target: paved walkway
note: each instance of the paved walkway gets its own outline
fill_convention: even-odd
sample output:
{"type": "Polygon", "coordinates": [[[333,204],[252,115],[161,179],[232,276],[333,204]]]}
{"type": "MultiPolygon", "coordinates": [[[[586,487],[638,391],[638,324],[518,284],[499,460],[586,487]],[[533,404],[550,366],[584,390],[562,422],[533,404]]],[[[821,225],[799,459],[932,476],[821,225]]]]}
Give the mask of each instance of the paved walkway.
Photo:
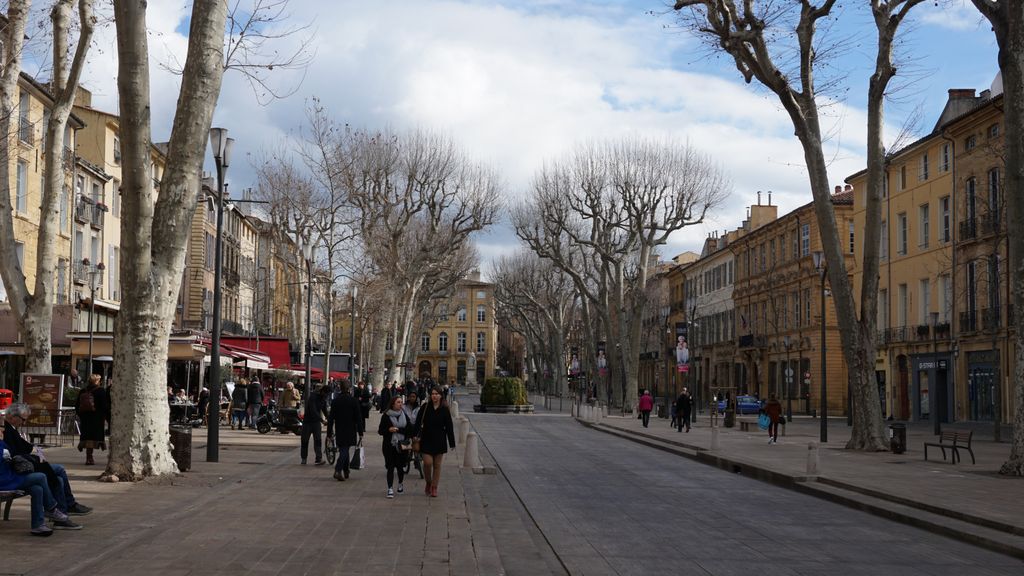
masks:
{"type": "MultiPolygon", "coordinates": [[[[0,527],[6,550],[20,553],[4,555],[2,573],[33,575],[124,575],[144,573],[153,576],[351,574],[376,575],[556,574],[564,573],[501,475],[477,475],[459,469],[456,456],[447,456],[438,498],[426,498],[418,474],[406,482],[406,493],[388,500],[379,436],[372,432],[365,436],[367,465],[344,483],[333,480],[331,467],[299,466],[298,436],[221,429],[220,463],[205,463],[205,429],[195,430],[192,472],[137,484],[95,482],[102,468],[84,466],[84,456],[70,447],[47,449],[48,459],[66,465],[77,497],[96,511],[78,520],[86,527],[80,531],[57,531],[47,540],[29,536],[29,499],[16,500],[9,520],[0,527]]],[[[368,421],[375,431],[377,414],[368,421]]]]}
{"type": "Polygon", "coordinates": [[[977,464],[972,464],[966,452],[961,453],[968,460],[955,465],[943,460],[940,451],[929,448],[929,461],[924,460],[923,442],[935,439],[930,425],[908,424],[907,450],[904,454],[855,452],[842,449],[851,432],[844,420],[834,419],[829,422],[828,443],[820,446],[819,476],[807,477],[808,445],[819,440],[820,420],[797,416],[785,429],[777,444],[767,445],[767,433],[753,426],[745,433],[738,428],[719,428],[719,449],[711,451],[710,417],[702,415],[689,433],[672,430],[667,419],[652,418],[648,429],[635,417],[604,417],[597,428],[665,449],[672,449],[718,466],[783,484],[813,490],[819,495],[883,515],[908,513],[908,518],[896,518],[912,524],[938,524],[929,527],[961,539],[970,540],[977,535],[1011,547],[1018,557],[1024,557],[1024,479],[1001,476],[996,473],[1009,453],[1009,444],[992,442],[991,434],[975,431],[973,443],[977,464]]]}

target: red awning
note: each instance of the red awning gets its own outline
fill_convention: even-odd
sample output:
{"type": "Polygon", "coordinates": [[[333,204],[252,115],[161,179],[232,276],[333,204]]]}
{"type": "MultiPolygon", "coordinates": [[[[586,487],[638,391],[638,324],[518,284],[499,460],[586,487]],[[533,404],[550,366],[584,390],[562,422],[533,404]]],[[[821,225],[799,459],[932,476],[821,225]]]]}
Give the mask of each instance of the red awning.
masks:
{"type": "MultiPolygon", "coordinates": [[[[330,371],[330,378],[336,380],[347,379],[351,375],[347,372],[337,371],[330,371]]],[[[313,380],[323,380],[323,369],[312,367],[314,368],[310,368],[310,375],[313,380]]],[[[304,373],[306,369],[306,364],[293,364],[288,368],[304,373]]]]}
{"type": "Polygon", "coordinates": [[[291,361],[289,343],[286,338],[276,337],[252,337],[221,337],[221,344],[256,351],[269,357],[268,365],[272,368],[289,368],[291,361]]]}

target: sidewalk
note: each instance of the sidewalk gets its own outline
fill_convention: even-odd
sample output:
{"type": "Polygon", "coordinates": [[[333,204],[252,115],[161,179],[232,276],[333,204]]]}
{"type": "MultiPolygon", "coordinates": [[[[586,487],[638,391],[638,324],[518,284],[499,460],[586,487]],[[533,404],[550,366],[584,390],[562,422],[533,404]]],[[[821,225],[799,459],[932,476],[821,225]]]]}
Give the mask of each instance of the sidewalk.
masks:
{"type": "Polygon", "coordinates": [[[939,450],[929,449],[929,461],[924,461],[923,442],[935,440],[930,424],[907,424],[907,452],[903,454],[854,452],[843,449],[851,433],[844,420],[830,419],[827,442],[819,448],[819,475],[807,475],[808,445],[819,440],[820,420],[798,416],[785,427],[785,436],[780,435],[778,444],[767,445],[767,433],[753,426],[750,432],[741,432],[739,428],[719,428],[719,449],[711,451],[710,417],[702,414],[689,433],[679,433],[670,428],[668,419],[652,418],[648,429],[635,417],[606,417],[593,427],[732,471],[753,476],[837,502],[1016,556],[1024,559],[1024,478],[1010,478],[998,475],[997,471],[1009,453],[1009,443],[997,444],[976,432],[971,444],[978,463],[972,466],[968,453],[960,452],[966,461],[955,465],[943,460],[939,450]]]}
{"type": "Polygon", "coordinates": [[[312,466],[299,466],[298,436],[220,429],[220,463],[205,463],[205,429],[194,429],[192,472],[134,484],[97,482],[102,466],[85,467],[83,454],[69,447],[47,449],[48,460],[66,465],[76,498],[95,509],[89,516],[75,517],[85,528],[80,531],[57,531],[46,540],[29,536],[29,498],[15,501],[9,522],[0,522],[0,531],[7,550],[21,553],[5,555],[1,572],[29,575],[121,575],[145,573],[155,576],[348,574],[387,575],[547,574],[551,553],[531,545],[528,528],[514,526],[519,505],[502,477],[461,471],[456,453],[446,456],[438,498],[425,497],[418,472],[405,480],[406,493],[387,500],[385,474],[374,413],[364,439],[367,466],[342,483],[332,479],[332,466],[312,466]],[[493,527],[492,513],[504,513],[502,526],[493,527]],[[523,536],[507,538],[508,524],[523,536]]]}

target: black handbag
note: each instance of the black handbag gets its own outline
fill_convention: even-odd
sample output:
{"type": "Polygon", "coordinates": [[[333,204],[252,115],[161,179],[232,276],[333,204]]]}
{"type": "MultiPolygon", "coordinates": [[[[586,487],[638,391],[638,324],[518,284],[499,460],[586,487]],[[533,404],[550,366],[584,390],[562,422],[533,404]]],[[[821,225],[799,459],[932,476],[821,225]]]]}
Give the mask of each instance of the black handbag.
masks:
{"type": "Polygon", "coordinates": [[[35,467],[32,461],[24,456],[18,455],[11,458],[11,466],[15,473],[21,475],[31,473],[34,471],[35,467]]]}

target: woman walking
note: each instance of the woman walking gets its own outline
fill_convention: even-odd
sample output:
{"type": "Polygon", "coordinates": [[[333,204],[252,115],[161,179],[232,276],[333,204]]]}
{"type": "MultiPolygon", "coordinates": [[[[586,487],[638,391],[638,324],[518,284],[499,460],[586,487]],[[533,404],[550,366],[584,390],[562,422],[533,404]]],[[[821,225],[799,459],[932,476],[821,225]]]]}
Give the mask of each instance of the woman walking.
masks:
{"type": "Polygon", "coordinates": [[[452,418],[446,401],[440,388],[435,386],[430,390],[429,401],[420,408],[416,428],[420,441],[420,450],[423,462],[423,470],[426,483],[425,492],[432,497],[437,497],[441,468],[444,454],[450,449],[455,449],[455,439],[452,418]]]}
{"type": "Polygon", "coordinates": [[[650,416],[654,406],[654,402],[653,398],[648,390],[644,390],[638,402],[638,409],[640,413],[643,427],[647,428],[649,426],[650,416]]]}
{"type": "Polygon", "coordinates": [[[101,377],[97,374],[92,374],[85,389],[80,392],[76,400],[75,409],[80,422],[80,440],[78,444],[78,451],[86,450],[86,465],[95,465],[93,451],[97,448],[105,451],[105,430],[106,424],[109,419],[110,405],[106,390],[100,384],[101,377]]]}
{"type": "Polygon", "coordinates": [[[777,443],[778,429],[781,417],[782,409],[781,403],[777,399],[775,394],[771,394],[767,403],[764,409],[766,414],[769,416],[770,422],[768,430],[769,434],[769,444],[777,443]]]}
{"type": "Polygon", "coordinates": [[[404,402],[402,396],[397,395],[390,397],[378,427],[378,433],[383,437],[382,448],[387,474],[387,498],[394,498],[394,477],[397,469],[398,481],[397,493],[404,493],[404,468],[405,460],[411,447],[411,438],[413,434],[414,425],[403,409],[404,402]]]}
{"type": "Polygon", "coordinates": [[[232,410],[231,427],[234,431],[236,420],[238,425],[238,430],[243,430],[247,415],[248,401],[248,395],[247,391],[248,381],[243,378],[238,381],[235,385],[231,395],[231,404],[232,410]]]}

